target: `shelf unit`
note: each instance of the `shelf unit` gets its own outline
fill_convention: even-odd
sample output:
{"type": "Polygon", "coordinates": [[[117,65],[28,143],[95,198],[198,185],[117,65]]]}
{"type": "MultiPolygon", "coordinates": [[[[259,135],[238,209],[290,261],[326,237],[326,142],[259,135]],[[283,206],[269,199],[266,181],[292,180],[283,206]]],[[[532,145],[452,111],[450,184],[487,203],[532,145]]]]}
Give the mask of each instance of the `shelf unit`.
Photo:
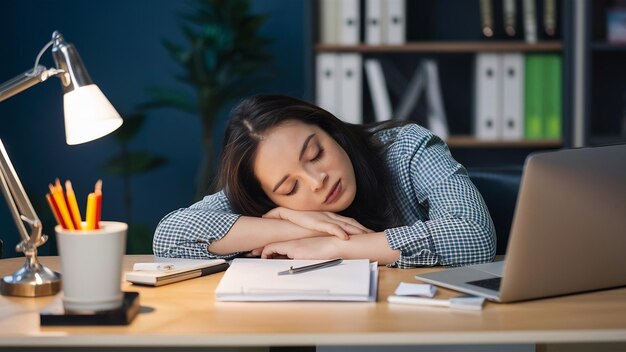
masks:
{"type": "MultiPolygon", "coordinates": [[[[560,52],[564,49],[561,41],[549,41],[530,44],[525,42],[507,41],[493,41],[487,42],[475,41],[473,42],[409,42],[402,45],[379,45],[375,46],[362,44],[358,45],[337,45],[315,44],[315,53],[330,52],[354,52],[366,54],[412,53],[442,54],[490,52],[560,52]]],[[[553,140],[522,140],[510,141],[506,140],[490,141],[480,140],[470,135],[452,135],[446,141],[451,148],[528,148],[536,149],[557,148],[563,146],[563,139],[553,140]]]]}
{"type": "Polygon", "coordinates": [[[523,42],[499,41],[481,42],[477,41],[475,42],[409,42],[402,45],[379,45],[375,46],[369,45],[336,45],[318,44],[314,47],[316,52],[349,52],[372,53],[469,53],[493,51],[502,52],[560,52],[563,48],[562,42],[558,41],[552,41],[530,44],[523,42]]]}
{"type": "MultiPolygon", "coordinates": [[[[345,53],[361,53],[364,59],[371,57],[389,59],[409,67],[410,63],[425,58],[435,58],[439,65],[439,71],[446,113],[450,127],[450,136],[446,141],[456,158],[466,166],[476,166],[514,164],[522,164],[529,153],[539,150],[554,149],[571,146],[571,92],[569,78],[565,78],[571,69],[571,21],[565,19],[572,11],[569,1],[558,1],[558,27],[559,34],[553,39],[542,38],[536,43],[528,44],[519,35],[513,39],[497,40],[483,38],[480,29],[479,3],[456,0],[427,0],[417,1],[407,0],[407,12],[419,10],[421,18],[417,29],[407,27],[407,43],[400,45],[369,45],[362,43],[355,45],[331,45],[318,43],[318,17],[317,1],[312,1],[311,66],[315,64],[314,56],[320,53],[330,52],[345,53]],[[473,114],[473,59],[475,54],[482,52],[561,53],[563,60],[563,79],[562,86],[563,102],[562,110],[563,138],[556,140],[520,140],[512,141],[504,140],[490,141],[480,140],[472,136],[473,114]],[[453,6],[456,14],[445,25],[438,19],[442,16],[449,16],[453,6]],[[458,13],[466,13],[464,17],[458,13]]],[[[364,89],[363,101],[365,122],[371,122],[373,118],[366,115],[372,110],[368,89],[364,89]]],[[[315,91],[315,77],[312,75],[311,91],[315,91]]],[[[367,80],[363,77],[364,86],[367,80]]]]}
{"type": "Polygon", "coordinates": [[[583,49],[586,60],[585,64],[586,82],[584,101],[583,120],[585,132],[583,138],[584,145],[594,146],[626,143],[626,71],[623,66],[626,61],[626,44],[608,42],[606,19],[607,11],[616,5],[614,1],[604,0],[585,0],[584,7],[585,19],[587,30],[586,45],[583,49]]]}

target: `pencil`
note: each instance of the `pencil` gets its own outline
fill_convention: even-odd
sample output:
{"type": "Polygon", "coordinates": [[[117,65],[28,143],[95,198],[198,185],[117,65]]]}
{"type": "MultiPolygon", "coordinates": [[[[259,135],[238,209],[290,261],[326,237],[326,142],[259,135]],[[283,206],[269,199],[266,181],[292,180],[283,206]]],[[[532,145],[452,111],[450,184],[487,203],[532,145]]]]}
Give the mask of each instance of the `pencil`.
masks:
{"type": "Polygon", "coordinates": [[[95,230],[100,228],[99,224],[101,219],[102,201],[102,180],[99,179],[96,183],[95,185],[95,189],[94,193],[96,197],[96,204],[95,217],[94,226],[95,230]]]}
{"type": "Polygon", "coordinates": [[[87,202],[86,215],[86,226],[85,230],[93,230],[95,229],[96,207],[96,197],[95,193],[90,193],[88,196],[87,202]]]}
{"type": "Polygon", "coordinates": [[[68,205],[70,210],[70,214],[73,221],[74,227],[79,230],[82,229],[82,221],[80,212],[76,197],[70,180],[66,180],[65,185],[65,191],[68,205]]]}
{"type": "Polygon", "coordinates": [[[66,225],[64,224],[60,214],[57,206],[54,200],[54,199],[50,193],[48,193],[47,195],[46,193],[46,198],[56,221],[62,228],[67,229],[66,225]]]}
{"type": "Polygon", "coordinates": [[[58,208],[63,222],[69,230],[75,230],[72,220],[70,215],[64,198],[63,191],[60,185],[60,182],[57,178],[57,185],[53,186],[51,183],[49,186],[51,193],[58,208]]]}

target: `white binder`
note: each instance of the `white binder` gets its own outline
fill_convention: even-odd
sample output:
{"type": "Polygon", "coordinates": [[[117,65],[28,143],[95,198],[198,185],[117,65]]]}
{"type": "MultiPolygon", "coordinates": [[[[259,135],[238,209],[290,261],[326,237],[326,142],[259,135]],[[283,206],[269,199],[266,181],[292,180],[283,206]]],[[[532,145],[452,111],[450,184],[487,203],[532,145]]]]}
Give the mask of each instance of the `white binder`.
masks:
{"type": "Polygon", "coordinates": [[[321,53],[316,55],[316,103],[317,105],[333,114],[337,115],[339,112],[338,103],[341,98],[337,96],[340,94],[339,79],[339,54],[331,53],[321,53]]]}
{"type": "Polygon", "coordinates": [[[445,140],[449,135],[449,131],[446,117],[438,72],[438,66],[436,61],[432,60],[426,60],[422,64],[423,66],[423,70],[427,78],[426,91],[428,129],[436,135],[445,140]]]}
{"type": "Polygon", "coordinates": [[[501,56],[495,53],[476,53],[475,72],[475,135],[478,139],[485,140],[496,140],[500,138],[501,108],[501,56]]]}
{"type": "Polygon", "coordinates": [[[393,45],[404,44],[406,40],[406,5],[405,0],[387,0],[387,19],[386,23],[387,27],[387,43],[393,45]]]}
{"type": "Polygon", "coordinates": [[[349,45],[357,45],[360,41],[360,0],[341,0],[340,5],[340,20],[339,31],[340,33],[339,38],[340,44],[349,45]]]}
{"type": "Polygon", "coordinates": [[[390,100],[383,71],[380,62],[375,59],[366,59],[364,65],[368,83],[368,85],[374,109],[376,121],[384,121],[392,118],[392,112],[390,100]]]}
{"type": "Polygon", "coordinates": [[[503,68],[502,81],[502,139],[509,140],[519,140],[524,139],[524,58],[522,53],[507,53],[502,55],[502,64],[503,68]]]}
{"type": "Polygon", "coordinates": [[[351,53],[349,54],[339,54],[339,66],[340,70],[339,81],[339,94],[335,94],[337,100],[339,98],[337,117],[349,123],[358,124],[362,123],[362,59],[360,54],[351,53]]]}
{"type": "Polygon", "coordinates": [[[365,43],[369,45],[381,45],[384,41],[383,28],[386,27],[386,17],[384,14],[385,10],[383,7],[384,0],[365,0],[365,16],[366,16],[364,24],[365,28],[365,43]]]}
{"type": "Polygon", "coordinates": [[[319,0],[319,11],[320,15],[319,20],[320,38],[319,42],[322,44],[339,44],[339,26],[340,0],[319,0]]]}

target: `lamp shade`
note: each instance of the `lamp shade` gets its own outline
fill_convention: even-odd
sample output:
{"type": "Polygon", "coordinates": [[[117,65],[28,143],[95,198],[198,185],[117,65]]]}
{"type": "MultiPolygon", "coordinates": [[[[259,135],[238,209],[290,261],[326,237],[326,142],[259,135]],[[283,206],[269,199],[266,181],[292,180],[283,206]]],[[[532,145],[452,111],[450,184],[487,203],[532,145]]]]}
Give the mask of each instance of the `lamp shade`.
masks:
{"type": "Polygon", "coordinates": [[[95,83],[90,85],[81,86],[69,91],[64,94],[64,107],[65,123],[66,141],[68,145],[75,145],[94,140],[112,132],[122,125],[123,121],[119,114],[95,83]]]}

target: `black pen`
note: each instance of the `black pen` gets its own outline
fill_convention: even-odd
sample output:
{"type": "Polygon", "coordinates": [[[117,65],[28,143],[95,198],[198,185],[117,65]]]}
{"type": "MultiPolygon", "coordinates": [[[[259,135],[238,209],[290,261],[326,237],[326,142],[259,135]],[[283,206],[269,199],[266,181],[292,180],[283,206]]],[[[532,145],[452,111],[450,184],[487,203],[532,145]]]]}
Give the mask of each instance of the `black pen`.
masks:
{"type": "Polygon", "coordinates": [[[288,270],[278,272],[278,275],[287,275],[296,274],[328,267],[340,264],[343,260],[342,258],[339,258],[310,265],[299,267],[295,267],[291,266],[288,270]]]}

